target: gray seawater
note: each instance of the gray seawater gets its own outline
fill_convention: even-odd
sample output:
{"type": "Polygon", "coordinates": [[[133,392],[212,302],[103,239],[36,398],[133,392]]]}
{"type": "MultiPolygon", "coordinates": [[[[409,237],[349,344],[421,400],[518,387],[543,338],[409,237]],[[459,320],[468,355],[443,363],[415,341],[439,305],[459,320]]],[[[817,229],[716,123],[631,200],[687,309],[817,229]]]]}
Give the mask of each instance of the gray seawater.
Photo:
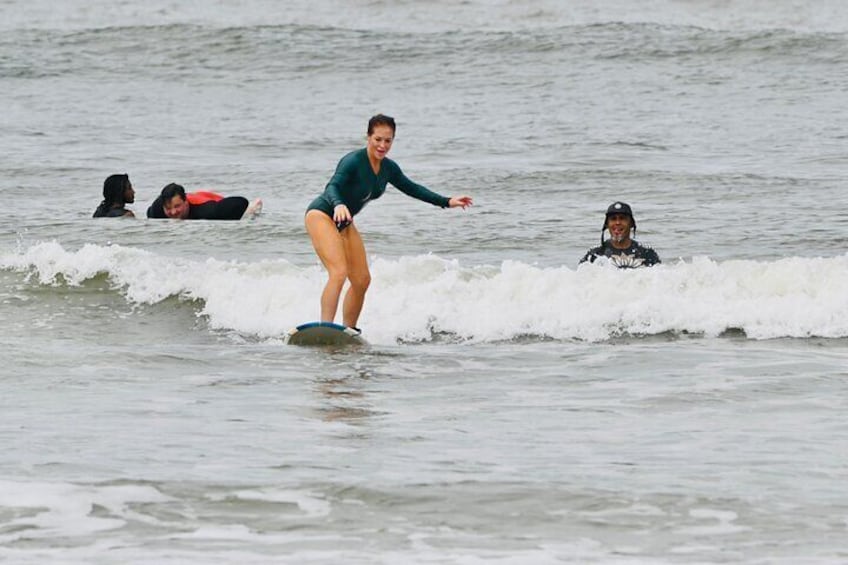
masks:
{"type": "Polygon", "coordinates": [[[848,428],[844,416],[848,371],[847,149],[848,19],[838,2],[555,2],[551,1],[301,2],[44,2],[0,3],[0,100],[3,110],[0,258],[0,560],[16,563],[837,563],[848,562],[848,428]],[[284,347],[284,331],[316,316],[323,275],[302,228],[304,206],[322,189],[341,155],[363,145],[366,119],[377,111],[393,114],[400,124],[392,155],[410,177],[443,194],[471,193],[476,205],[467,211],[440,211],[391,191],[358,216],[375,276],[361,320],[372,346],[348,351],[284,347]],[[169,181],[265,200],[262,216],[237,223],[147,221],[143,210],[169,181]],[[617,198],[634,206],[640,239],[656,248],[665,263],[651,270],[620,271],[601,265],[577,267],[577,259],[599,240],[604,209],[617,198]],[[137,189],[136,220],[91,220],[105,176],[127,171],[137,189]]]}

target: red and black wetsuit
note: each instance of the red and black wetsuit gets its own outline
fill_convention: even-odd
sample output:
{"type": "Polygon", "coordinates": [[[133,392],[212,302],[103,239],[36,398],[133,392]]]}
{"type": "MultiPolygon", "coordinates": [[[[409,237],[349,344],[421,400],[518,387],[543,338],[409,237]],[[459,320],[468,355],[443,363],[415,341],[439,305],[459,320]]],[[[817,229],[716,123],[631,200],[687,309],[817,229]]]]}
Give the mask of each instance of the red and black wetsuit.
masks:
{"type": "MultiPolygon", "coordinates": [[[[248,200],[240,196],[225,197],[211,192],[203,191],[185,194],[190,205],[188,219],[215,220],[240,220],[248,206],[248,200]]],[[[147,211],[147,218],[167,218],[161,196],[151,204],[147,211]]]]}

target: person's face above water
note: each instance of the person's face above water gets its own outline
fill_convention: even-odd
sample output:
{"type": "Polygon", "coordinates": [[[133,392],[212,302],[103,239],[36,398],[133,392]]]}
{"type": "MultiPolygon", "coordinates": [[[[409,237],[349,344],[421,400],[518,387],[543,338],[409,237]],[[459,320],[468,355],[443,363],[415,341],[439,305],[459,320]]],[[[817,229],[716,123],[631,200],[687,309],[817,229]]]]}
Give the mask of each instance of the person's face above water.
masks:
{"type": "Polygon", "coordinates": [[[629,215],[625,214],[610,214],[607,219],[607,228],[613,241],[617,243],[622,243],[628,241],[630,237],[630,233],[632,225],[632,221],[629,215]]]}
{"type": "Polygon", "coordinates": [[[373,128],[372,133],[367,137],[368,153],[376,159],[381,160],[388,154],[393,142],[394,133],[391,127],[387,125],[378,125],[373,128]]]}
{"type": "Polygon", "coordinates": [[[170,199],[164,202],[163,206],[165,214],[168,218],[177,219],[184,219],[188,217],[189,211],[189,203],[179,195],[175,195],[170,199]]]}
{"type": "Polygon", "coordinates": [[[131,184],[128,182],[123,195],[125,203],[134,203],[134,199],[135,193],[134,189],[131,184]]]}

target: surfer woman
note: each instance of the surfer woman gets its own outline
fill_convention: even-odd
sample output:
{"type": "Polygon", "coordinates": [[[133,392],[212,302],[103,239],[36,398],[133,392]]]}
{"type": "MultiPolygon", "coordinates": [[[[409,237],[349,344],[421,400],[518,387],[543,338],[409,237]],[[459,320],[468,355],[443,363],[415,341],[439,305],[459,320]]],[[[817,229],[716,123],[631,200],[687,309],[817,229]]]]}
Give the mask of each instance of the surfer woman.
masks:
{"type": "Polygon", "coordinates": [[[413,182],[404,175],[397,163],[386,157],[392,145],[396,130],[395,119],[378,113],[368,121],[366,147],[347,154],[339,161],[334,174],[321,194],[309,204],[305,217],[305,225],[315,250],[328,273],[328,281],[321,294],[321,321],[330,322],[334,320],[343,286],[346,280],[351,283],[343,302],[343,324],[355,328],[363,306],[365,295],[371,280],[364,244],[353,218],[369,201],[380,197],[385,191],[388,182],[407,195],[442,208],[468,207],[473,204],[470,196],[445,197],[413,182]]]}

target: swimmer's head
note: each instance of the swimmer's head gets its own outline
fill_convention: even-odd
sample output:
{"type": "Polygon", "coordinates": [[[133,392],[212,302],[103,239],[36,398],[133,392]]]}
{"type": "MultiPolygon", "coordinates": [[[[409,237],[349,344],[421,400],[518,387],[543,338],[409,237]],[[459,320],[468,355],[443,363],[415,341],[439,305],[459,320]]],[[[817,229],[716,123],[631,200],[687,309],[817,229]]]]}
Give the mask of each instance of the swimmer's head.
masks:
{"type": "Polygon", "coordinates": [[[393,137],[396,132],[396,126],[394,118],[383,114],[378,114],[370,117],[368,124],[367,135],[372,135],[376,126],[386,126],[391,128],[393,137]]]}
{"type": "Polygon", "coordinates": [[[184,219],[189,216],[190,206],[183,186],[175,183],[170,183],[163,188],[160,195],[162,200],[163,210],[166,216],[173,219],[184,219]]]}
{"type": "Polygon", "coordinates": [[[609,206],[606,213],[601,236],[601,244],[604,244],[603,234],[604,230],[610,230],[610,234],[612,239],[617,242],[621,242],[630,237],[630,232],[636,230],[636,223],[630,206],[623,202],[617,201],[609,206]]]}
{"type": "Polygon", "coordinates": [[[126,203],[134,203],[134,190],[127,174],[114,174],[106,178],[103,187],[103,195],[104,201],[107,205],[118,204],[122,205],[126,203]]]}

